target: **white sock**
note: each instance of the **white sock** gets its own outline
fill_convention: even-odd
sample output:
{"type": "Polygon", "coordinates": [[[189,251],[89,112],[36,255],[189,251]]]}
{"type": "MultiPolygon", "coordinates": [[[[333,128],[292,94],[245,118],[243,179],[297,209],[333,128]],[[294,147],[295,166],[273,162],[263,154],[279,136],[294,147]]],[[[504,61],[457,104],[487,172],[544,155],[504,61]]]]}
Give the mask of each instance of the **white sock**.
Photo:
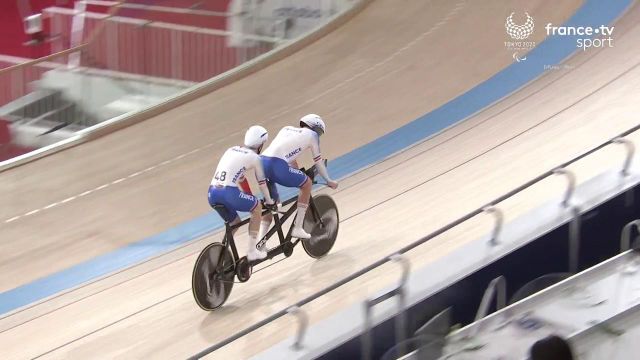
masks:
{"type": "Polygon", "coordinates": [[[259,236],[259,240],[262,240],[267,233],[271,224],[271,221],[267,221],[263,220],[261,222],[259,236]]]}
{"type": "Polygon", "coordinates": [[[303,227],[305,215],[307,210],[308,206],[307,204],[301,204],[299,203],[297,208],[297,212],[295,220],[295,226],[299,228],[303,227]]]}

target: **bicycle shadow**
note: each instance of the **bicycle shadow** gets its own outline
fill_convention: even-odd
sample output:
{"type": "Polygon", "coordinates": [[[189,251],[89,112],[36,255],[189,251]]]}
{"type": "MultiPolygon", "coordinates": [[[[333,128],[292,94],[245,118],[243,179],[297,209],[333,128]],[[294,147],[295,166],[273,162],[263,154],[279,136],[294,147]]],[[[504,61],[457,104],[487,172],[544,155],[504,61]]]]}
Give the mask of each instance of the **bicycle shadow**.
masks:
{"type": "MultiPolygon", "coordinates": [[[[203,318],[200,324],[199,329],[202,335],[206,337],[208,333],[215,336],[220,334],[211,333],[210,329],[212,329],[216,322],[221,321],[235,313],[240,312],[263,312],[255,315],[261,318],[268,316],[281,309],[278,304],[282,307],[292,304],[302,296],[301,290],[303,286],[299,281],[303,274],[296,274],[295,278],[288,278],[287,281],[280,281],[240,300],[234,301],[230,298],[228,303],[208,314],[203,318]]],[[[250,286],[251,280],[243,285],[250,286]]]]}
{"type": "Polygon", "coordinates": [[[339,269],[340,273],[350,274],[355,267],[355,261],[350,255],[344,252],[339,251],[334,253],[330,253],[326,256],[313,262],[310,267],[310,275],[314,277],[325,275],[328,271],[335,272],[336,269],[339,269]]]}
{"type": "MultiPolygon", "coordinates": [[[[207,341],[214,342],[220,341],[220,334],[210,330],[221,322],[230,321],[225,319],[239,312],[253,312],[257,320],[266,317],[292,304],[310,294],[306,289],[308,282],[332,272],[335,277],[335,270],[339,269],[340,274],[353,272],[355,265],[352,257],[345,253],[338,252],[330,254],[323,258],[315,260],[309,265],[308,272],[304,271],[291,272],[285,281],[281,278],[270,280],[274,283],[250,295],[244,296],[234,302],[232,291],[231,297],[225,305],[204,316],[199,326],[200,333],[207,341]]],[[[251,279],[248,283],[236,284],[242,286],[251,286],[251,279]]],[[[261,281],[270,281],[266,278],[261,281]]]]}

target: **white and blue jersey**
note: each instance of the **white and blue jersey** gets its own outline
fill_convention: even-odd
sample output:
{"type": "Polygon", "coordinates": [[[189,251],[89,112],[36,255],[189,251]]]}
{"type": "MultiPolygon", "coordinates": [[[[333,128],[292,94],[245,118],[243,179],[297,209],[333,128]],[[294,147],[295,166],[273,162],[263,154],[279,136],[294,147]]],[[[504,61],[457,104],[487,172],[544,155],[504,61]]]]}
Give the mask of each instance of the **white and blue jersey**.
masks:
{"type": "MultiPolygon", "coordinates": [[[[301,170],[294,168],[289,165],[297,159],[303,151],[310,149],[315,162],[321,162],[322,158],[320,151],[319,140],[318,134],[313,130],[306,128],[299,128],[291,126],[285,126],[277,135],[270,145],[263,151],[262,158],[262,162],[265,174],[270,183],[273,182],[288,187],[301,187],[307,180],[307,176],[301,170]]],[[[274,199],[278,198],[276,187],[270,184],[269,188],[271,195],[274,199]]]]}
{"type": "Polygon", "coordinates": [[[255,196],[242,192],[238,187],[238,183],[243,180],[247,171],[254,169],[259,185],[264,185],[266,181],[260,157],[254,151],[239,146],[235,146],[228,149],[223,155],[216,169],[210,184],[208,194],[208,201],[211,206],[218,205],[222,205],[226,208],[220,214],[226,222],[230,222],[238,217],[237,211],[250,212],[257,206],[258,200],[255,196]]]}
{"type": "Polygon", "coordinates": [[[263,157],[273,157],[283,159],[289,164],[293,162],[304,150],[309,149],[311,150],[314,162],[316,162],[322,159],[319,143],[319,137],[316,132],[308,128],[300,128],[291,126],[287,126],[280,130],[280,131],[269,146],[262,153],[263,157]]]}

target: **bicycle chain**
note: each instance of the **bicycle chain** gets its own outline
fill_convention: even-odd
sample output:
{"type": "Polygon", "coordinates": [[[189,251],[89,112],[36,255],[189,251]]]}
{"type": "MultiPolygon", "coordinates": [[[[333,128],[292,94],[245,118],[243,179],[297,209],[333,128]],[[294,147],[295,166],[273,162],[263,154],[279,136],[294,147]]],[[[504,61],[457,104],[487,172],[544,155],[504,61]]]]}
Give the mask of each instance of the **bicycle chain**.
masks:
{"type": "MultiPolygon", "coordinates": [[[[288,258],[286,257],[283,258],[273,262],[272,263],[254,271],[252,271],[252,275],[268,268],[288,258]]],[[[225,283],[244,283],[240,281],[231,280],[233,281],[225,280],[215,280],[225,283]]]]}

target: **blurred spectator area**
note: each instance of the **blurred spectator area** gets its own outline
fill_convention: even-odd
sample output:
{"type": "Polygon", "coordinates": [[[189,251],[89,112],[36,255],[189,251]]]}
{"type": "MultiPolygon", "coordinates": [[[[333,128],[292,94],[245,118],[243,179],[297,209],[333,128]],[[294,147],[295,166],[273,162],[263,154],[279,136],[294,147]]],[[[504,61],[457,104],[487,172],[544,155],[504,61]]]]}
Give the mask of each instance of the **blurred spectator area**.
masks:
{"type": "MultiPolygon", "coordinates": [[[[230,0],[128,0],[120,9],[118,15],[121,16],[175,24],[222,30],[226,28],[226,13],[230,0]]],[[[113,1],[88,1],[88,4],[107,6],[113,1]]]]}
{"type": "MultiPolygon", "coordinates": [[[[254,40],[249,46],[235,47],[228,46],[230,33],[224,30],[214,29],[133,18],[118,15],[105,21],[104,29],[98,33],[82,60],[82,65],[136,74],[199,82],[226,71],[273,48],[277,40],[274,38],[255,36],[248,34],[242,36],[247,39],[254,40]]],[[[59,35],[50,42],[56,53],[72,47],[70,41],[74,17],[73,10],[61,8],[47,8],[43,12],[50,21],[52,30],[59,35]]],[[[86,41],[96,28],[107,16],[106,14],[87,12],[84,18],[82,38],[86,41]]]]}
{"type": "Polygon", "coordinates": [[[28,59],[0,54],[0,69],[13,66],[13,69],[0,70],[0,107],[25,95],[41,84],[33,82],[42,78],[44,73],[51,70],[69,73],[72,69],[77,73],[79,68],[97,70],[102,70],[102,75],[122,79],[126,78],[153,83],[177,84],[180,89],[208,79],[231,69],[242,63],[270,50],[276,45],[278,39],[258,36],[242,35],[243,39],[253,40],[240,47],[228,47],[229,31],[152,21],[144,19],[116,16],[108,18],[106,13],[85,12],[83,16],[74,15],[74,10],[69,8],[51,7],[43,9],[43,16],[48,19],[50,30],[57,35],[47,41],[55,54],[91,40],[89,44],[80,51],[71,54],[53,55],[45,62],[29,63],[28,59]],[[77,27],[81,33],[81,40],[71,44],[73,21],[82,18],[82,25],[77,27]]]}
{"type": "MultiPolygon", "coordinates": [[[[3,0],[0,6],[0,32],[3,34],[0,37],[0,54],[8,55],[27,58],[36,58],[47,55],[50,51],[47,45],[43,44],[36,46],[25,46],[24,44],[30,40],[24,30],[23,18],[27,16],[40,12],[45,8],[60,2],[59,6],[72,6],[70,1],[62,3],[61,1],[53,0],[35,0],[31,1],[3,0]]],[[[44,20],[45,27],[48,26],[48,21],[44,20]]],[[[0,66],[6,66],[5,64],[1,64],[0,66]]]]}
{"type": "MultiPolygon", "coordinates": [[[[221,30],[225,28],[226,17],[222,15],[226,12],[230,0],[128,0],[125,5],[119,11],[119,16],[162,22],[221,30]]],[[[45,8],[52,7],[73,9],[75,0],[2,0],[0,7],[0,30],[3,35],[0,39],[0,54],[19,57],[34,59],[48,55],[53,52],[49,42],[35,43],[29,44],[31,38],[25,33],[23,20],[26,16],[42,13],[45,8]]],[[[85,1],[87,11],[97,13],[106,13],[115,2],[99,0],[95,1],[85,1]]],[[[50,27],[50,18],[44,15],[42,19],[45,35],[55,38],[56,34],[50,27]]]]}
{"type": "Polygon", "coordinates": [[[25,147],[15,144],[12,138],[12,134],[10,128],[10,122],[0,117],[0,161],[3,161],[24,154],[33,150],[33,148],[25,147]]]}
{"type": "Polygon", "coordinates": [[[26,149],[42,147],[70,137],[77,131],[123,114],[142,109],[240,65],[275,48],[281,41],[299,36],[316,27],[352,4],[353,0],[301,0],[294,2],[284,0],[129,0],[125,2],[100,0],[69,1],[61,0],[6,0],[10,11],[3,12],[5,32],[15,36],[5,36],[0,44],[0,116],[8,126],[12,144],[26,149]],[[41,13],[43,36],[26,36],[23,18],[41,13]]]}
{"type": "MultiPolygon", "coordinates": [[[[1,161],[33,149],[51,144],[69,137],[79,130],[131,111],[135,111],[158,102],[191,86],[228,70],[247,60],[273,48],[274,42],[257,42],[253,46],[240,49],[226,47],[227,33],[224,29],[215,29],[225,26],[226,13],[222,11],[204,10],[206,15],[193,15],[196,2],[189,0],[131,2],[128,7],[121,7],[118,16],[108,17],[108,13],[115,1],[85,1],[85,12],[77,14],[71,1],[41,0],[24,3],[8,0],[14,15],[3,25],[10,29],[15,41],[5,39],[0,50],[0,110],[2,137],[1,161]],[[42,13],[45,41],[30,45],[21,18],[38,12],[42,13]],[[209,20],[206,27],[189,26],[178,23],[196,23],[199,16],[209,20]],[[63,52],[82,44],[79,51],[63,52]]],[[[228,5],[228,1],[206,1],[214,5],[205,8],[220,10],[228,5]]]]}

